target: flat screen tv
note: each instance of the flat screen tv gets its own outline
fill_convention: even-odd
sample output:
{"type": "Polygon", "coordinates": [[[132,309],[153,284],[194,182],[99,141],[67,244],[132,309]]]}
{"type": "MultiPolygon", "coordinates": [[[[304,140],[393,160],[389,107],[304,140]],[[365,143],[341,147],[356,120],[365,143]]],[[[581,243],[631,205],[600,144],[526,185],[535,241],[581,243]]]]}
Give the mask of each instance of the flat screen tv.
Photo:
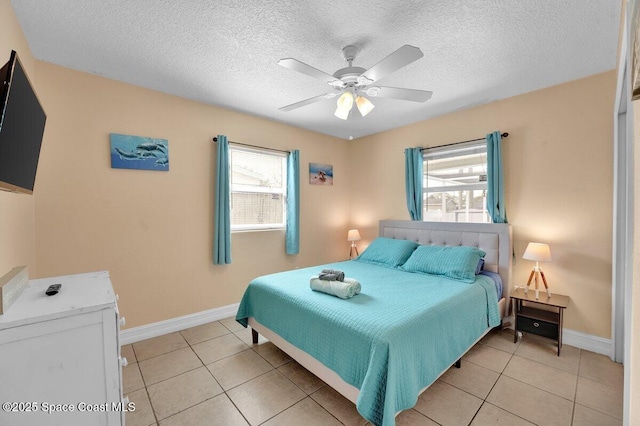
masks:
{"type": "Polygon", "coordinates": [[[2,85],[0,89],[0,189],[31,194],[33,193],[37,167],[45,125],[46,115],[17,56],[16,51],[12,51],[9,61],[0,69],[0,81],[2,85]]]}

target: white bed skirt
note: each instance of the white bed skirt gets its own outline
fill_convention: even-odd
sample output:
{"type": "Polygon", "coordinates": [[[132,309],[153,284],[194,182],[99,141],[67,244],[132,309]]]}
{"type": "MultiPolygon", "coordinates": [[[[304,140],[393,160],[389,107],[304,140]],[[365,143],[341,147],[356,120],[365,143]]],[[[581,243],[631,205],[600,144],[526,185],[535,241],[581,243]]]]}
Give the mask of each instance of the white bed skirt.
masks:
{"type": "MultiPolygon", "coordinates": [[[[276,333],[261,324],[251,317],[248,317],[248,323],[250,327],[266,338],[305,368],[322,380],[350,401],[356,404],[360,390],[354,386],[347,383],[336,373],[314,358],[310,355],[293,345],[276,333]]],[[[502,297],[499,301],[499,311],[503,320],[506,311],[506,299],[502,297]]],[[[465,352],[466,353],[492,329],[488,328],[465,352]]],[[[438,378],[447,371],[448,367],[438,375],[438,378]]],[[[429,386],[426,386],[420,393],[424,392],[429,386]]]]}

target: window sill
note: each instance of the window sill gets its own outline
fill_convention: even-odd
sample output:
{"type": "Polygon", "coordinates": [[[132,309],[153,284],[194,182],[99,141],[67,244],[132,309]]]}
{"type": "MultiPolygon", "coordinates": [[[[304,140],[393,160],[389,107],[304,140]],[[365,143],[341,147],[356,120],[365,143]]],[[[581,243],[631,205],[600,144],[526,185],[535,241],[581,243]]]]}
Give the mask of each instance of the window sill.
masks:
{"type": "Polygon", "coordinates": [[[277,231],[284,231],[287,229],[284,227],[266,227],[264,228],[258,228],[236,229],[231,229],[231,233],[245,233],[256,232],[277,231]]]}

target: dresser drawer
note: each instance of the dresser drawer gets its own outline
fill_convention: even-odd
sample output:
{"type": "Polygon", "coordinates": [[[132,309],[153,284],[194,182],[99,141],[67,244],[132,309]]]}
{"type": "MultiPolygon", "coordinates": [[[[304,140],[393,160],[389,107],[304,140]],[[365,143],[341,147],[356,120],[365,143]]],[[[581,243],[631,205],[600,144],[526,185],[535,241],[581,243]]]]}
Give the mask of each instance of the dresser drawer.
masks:
{"type": "Polygon", "coordinates": [[[558,340],[559,334],[559,328],[557,323],[553,323],[521,316],[518,316],[517,321],[517,326],[518,330],[531,333],[556,340],[558,340]]]}

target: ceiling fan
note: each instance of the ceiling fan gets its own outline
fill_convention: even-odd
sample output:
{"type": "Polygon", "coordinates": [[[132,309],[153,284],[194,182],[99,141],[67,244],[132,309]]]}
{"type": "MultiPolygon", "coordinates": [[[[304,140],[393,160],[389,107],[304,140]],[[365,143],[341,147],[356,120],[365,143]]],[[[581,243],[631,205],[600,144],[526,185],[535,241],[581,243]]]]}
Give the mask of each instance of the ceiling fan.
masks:
{"type": "Polygon", "coordinates": [[[339,96],[335,116],[346,121],[353,106],[354,102],[363,117],[373,110],[374,106],[366,96],[373,97],[397,99],[418,102],[424,102],[431,98],[433,92],[421,90],[380,86],[372,84],[424,56],[419,48],[408,45],[403,46],[367,70],[363,68],[351,65],[359,50],[356,46],[350,45],[343,48],[342,53],[349,66],[341,69],[331,75],[292,58],[281,59],[278,63],[279,65],[302,73],[325,82],[332,87],[333,91],[279,108],[283,111],[290,111],[326,99],[330,99],[339,96]]]}

